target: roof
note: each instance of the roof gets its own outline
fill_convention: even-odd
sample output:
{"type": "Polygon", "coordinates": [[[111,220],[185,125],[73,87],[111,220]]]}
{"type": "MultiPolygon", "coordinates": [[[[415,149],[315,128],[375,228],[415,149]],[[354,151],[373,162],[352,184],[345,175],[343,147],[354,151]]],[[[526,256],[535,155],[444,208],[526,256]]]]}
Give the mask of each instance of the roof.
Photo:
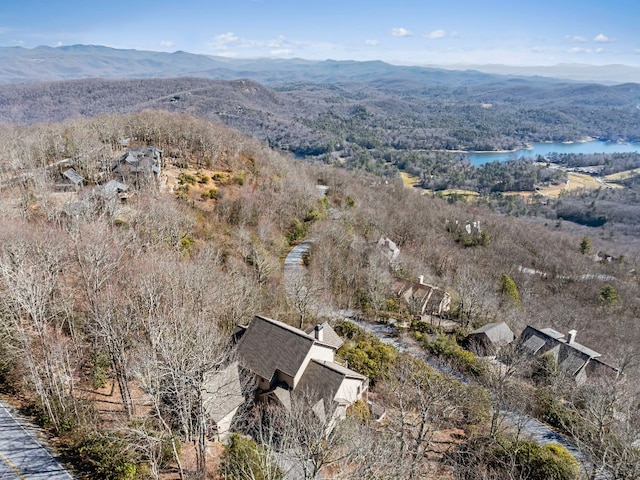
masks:
{"type": "Polygon", "coordinates": [[[105,184],[101,187],[103,192],[108,195],[114,195],[118,193],[122,193],[128,191],[128,186],[122,183],[115,180],[111,180],[105,184]]]}
{"type": "Polygon", "coordinates": [[[489,323],[475,330],[469,334],[470,336],[475,335],[486,335],[491,342],[495,344],[506,344],[511,342],[514,340],[515,336],[511,330],[505,322],[495,322],[493,323],[489,323]]]}
{"type": "Polygon", "coordinates": [[[162,151],[154,147],[147,147],[136,149],[129,149],[124,155],[119,158],[113,166],[112,171],[120,173],[147,173],[152,171],[157,174],[160,172],[160,164],[162,151]]]}
{"type": "MultiPolygon", "coordinates": [[[[322,343],[330,346],[338,350],[344,343],[343,339],[338,335],[328,322],[325,322],[321,324],[322,326],[323,338],[322,343]]],[[[313,337],[314,335],[315,325],[305,330],[305,333],[313,337]]]]}
{"type": "Polygon", "coordinates": [[[68,179],[73,183],[77,185],[84,183],[85,179],[72,168],[70,168],[62,172],[62,175],[68,179]]]}
{"type": "Polygon", "coordinates": [[[408,280],[397,277],[394,280],[393,288],[397,295],[405,300],[409,304],[415,303],[419,304],[423,313],[431,314],[433,313],[440,314],[442,310],[446,311],[449,307],[450,297],[448,293],[442,288],[429,284],[408,280]]]}
{"type": "Polygon", "coordinates": [[[303,374],[293,394],[302,398],[310,404],[315,405],[319,400],[324,400],[327,408],[330,406],[342,384],[346,378],[351,378],[363,381],[366,381],[366,377],[336,363],[326,361],[312,360],[308,365],[303,374]]]}
{"type": "Polygon", "coordinates": [[[564,334],[563,334],[552,328],[543,328],[545,329],[540,329],[539,331],[550,337],[555,339],[559,339],[564,337],[564,334]]]}
{"type": "Polygon", "coordinates": [[[291,377],[295,377],[314,343],[314,339],[301,330],[297,329],[279,321],[256,315],[238,343],[238,353],[241,365],[263,378],[270,380],[278,370],[291,377]]]}
{"type": "Polygon", "coordinates": [[[238,361],[232,363],[220,371],[214,372],[207,377],[203,389],[203,401],[205,410],[214,421],[218,422],[238,407],[244,402],[238,371],[238,361]]]}
{"type": "MultiPolygon", "coordinates": [[[[528,325],[522,333],[519,341],[521,347],[533,354],[551,352],[554,356],[559,366],[564,371],[576,375],[588,364],[592,361],[596,361],[601,354],[577,342],[565,338],[565,335],[552,328],[538,329],[528,325]]],[[[604,365],[601,370],[609,370],[613,372],[618,372],[618,370],[598,360],[598,367],[594,366],[593,370],[597,370],[600,365],[604,365]]]]}

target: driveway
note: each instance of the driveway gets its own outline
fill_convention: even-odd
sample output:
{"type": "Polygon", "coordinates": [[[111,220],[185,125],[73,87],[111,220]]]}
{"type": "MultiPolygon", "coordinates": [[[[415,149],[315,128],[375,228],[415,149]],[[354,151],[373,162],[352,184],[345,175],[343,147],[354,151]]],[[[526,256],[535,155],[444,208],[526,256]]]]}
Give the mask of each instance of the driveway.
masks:
{"type": "Polygon", "coordinates": [[[27,426],[23,426],[11,412],[9,407],[0,401],[0,480],[69,480],[73,478],[43,446],[37,438],[34,432],[27,426]]]}

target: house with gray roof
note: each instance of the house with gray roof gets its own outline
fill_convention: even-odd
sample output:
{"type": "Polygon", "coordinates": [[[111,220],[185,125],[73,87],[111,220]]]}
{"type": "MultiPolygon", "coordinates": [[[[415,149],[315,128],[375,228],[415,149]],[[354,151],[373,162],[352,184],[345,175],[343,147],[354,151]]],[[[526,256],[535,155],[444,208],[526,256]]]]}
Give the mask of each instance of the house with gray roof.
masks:
{"type": "Polygon", "coordinates": [[[575,341],[577,333],[574,329],[569,331],[567,336],[552,328],[538,329],[528,325],[520,336],[518,342],[518,349],[530,355],[535,356],[550,354],[558,364],[560,370],[573,377],[578,384],[583,384],[590,376],[606,376],[612,378],[618,378],[620,370],[608,364],[601,360],[601,354],[575,341]]]}
{"type": "Polygon", "coordinates": [[[479,356],[493,356],[497,354],[500,348],[511,343],[515,339],[515,335],[505,322],[489,323],[471,332],[464,341],[464,347],[468,350],[479,356]]]}
{"type": "Polygon", "coordinates": [[[255,316],[252,322],[244,329],[236,347],[240,365],[254,375],[257,380],[257,395],[260,399],[273,401],[287,408],[297,399],[308,401],[316,414],[332,411],[336,415],[344,416],[347,407],[361,398],[368,387],[368,378],[335,362],[335,352],[342,345],[342,340],[328,324],[320,324],[306,332],[276,320],[261,316],[255,316]]]}
{"type": "Polygon", "coordinates": [[[62,171],[62,176],[68,180],[75,188],[79,188],[83,186],[85,182],[85,178],[78,173],[74,168],[70,168],[62,171]]]}
{"type": "Polygon", "coordinates": [[[163,151],[154,147],[146,147],[142,148],[131,148],[114,162],[111,169],[114,176],[126,183],[139,186],[150,181],[159,175],[161,171],[163,151]]]}
{"type": "Polygon", "coordinates": [[[235,415],[240,407],[244,402],[244,396],[241,387],[238,362],[234,361],[224,368],[206,375],[202,393],[203,403],[205,411],[210,421],[211,427],[209,436],[214,438],[219,441],[224,440],[230,431],[231,424],[235,415]]]}

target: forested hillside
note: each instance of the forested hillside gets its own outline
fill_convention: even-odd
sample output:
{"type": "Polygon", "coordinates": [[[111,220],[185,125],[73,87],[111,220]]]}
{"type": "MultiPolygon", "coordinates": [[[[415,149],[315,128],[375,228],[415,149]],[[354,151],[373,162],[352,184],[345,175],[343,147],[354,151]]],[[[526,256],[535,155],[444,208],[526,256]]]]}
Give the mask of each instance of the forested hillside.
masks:
{"type": "MultiPolygon", "coordinates": [[[[294,160],[227,126],[182,113],[147,110],[125,115],[107,115],[36,126],[3,126],[0,135],[0,220],[5,227],[0,232],[0,386],[56,435],[79,469],[91,477],[118,478],[213,475],[221,458],[212,456],[200,394],[204,373],[218,371],[229,359],[229,334],[258,313],[293,324],[303,319],[306,327],[317,322],[317,301],[329,309],[356,309],[368,317],[411,318],[391,289],[391,275],[424,279],[451,292],[454,301],[450,315],[461,327],[452,338],[431,332],[441,355],[458,352],[454,339],[487,322],[504,321],[518,334],[527,325],[577,331],[581,342],[597,349],[606,361],[622,369],[628,387],[637,386],[640,301],[638,297],[638,251],[620,249],[612,242],[551,229],[525,219],[500,216],[478,205],[455,204],[405,188],[396,180],[294,160]],[[113,161],[126,151],[125,145],[158,147],[164,151],[163,176],[120,197],[106,195],[101,187],[111,178],[113,161]],[[306,261],[312,287],[294,299],[283,288],[282,259],[294,243],[309,236],[316,239],[306,261]],[[391,266],[375,244],[381,236],[391,238],[401,250],[397,265],[391,266]],[[61,170],[71,166],[87,181],[79,190],[61,190],[61,170]],[[479,223],[483,235],[465,234],[464,224],[479,223]],[[592,253],[604,249],[615,261],[595,261],[592,253]],[[328,187],[326,197],[319,193],[318,184],[328,187]]],[[[534,457],[556,466],[558,453],[527,444],[532,457],[521,458],[521,439],[509,437],[490,421],[506,400],[539,415],[567,414],[555,423],[573,433],[595,461],[631,480],[638,470],[631,444],[637,433],[637,392],[617,384],[589,385],[579,389],[549,371],[540,377],[518,370],[516,386],[494,376],[469,355],[457,355],[476,366],[477,383],[465,385],[432,372],[423,364],[404,356],[388,355],[389,364],[378,364],[381,347],[344,326],[351,337],[351,355],[376,373],[373,392],[390,410],[387,423],[373,424],[356,415],[332,436],[317,443],[324,456],[319,471],[335,478],[362,478],[362,468],[369,468],[373,478],[414,478],[421,474],[442,478],[506,478],[531,472],[534,457]],[[614,391],[617,413],[627,407],[628,416],[599,416],[589,401],[607,398],[614,391]],[[433,454],[437,433],[457,427],[449,454],[433,454]],[[600,437],[591,436],[596,421],[610,421],[600,437]]],[[[280,106],[294,98],[241,80],[224,85],[238,97],[280,106]]],[[[160,103],[170,108],[200,104],[187,100],[210,88],[195,80],[172,80],[174,87],[160,103]]],[[[112,90],[113,109],[123,108],[116,90],[133,99],[141,82],[96,81],[49,85],[65,96],[63,85],[112,90]]],[[[249,449],[263,478],[279,478],[263,448],[278,448],[276,443],[249,449]]],[[[369,105],[350,114],[366,123],[377,117],[369,105]]],[[[240,461],[226,449],[221,467],[230,469],[240,461]]],[[[285,431],[314,432],[293,422],[285,431]]],[[[558,478],[576,478],[572,467],[558,478]]]]}
{"type": "Polygon", "coordinates": [[[632,141],[640,139],[640,84],[628,84],[613,86],[572,84],[548,80],[496,77],[481,83],[446,85],[428,79],[423,82],[375,77],[365,83],[354,82],[331,84],[309,83],[283,84],[266,87],[249,80],[218,81],[188,78],[172,79],[103,80],[94,79],[32,84],[6,84],[0,86],[0,120],[4,123],[28,124],[109,113],[130,113],[146,108],[160,108],[176,112],[184,112],[225,123],[266,142],[271,146],[305,156],[322,156],[328,162],[335,156],[348,165],[383,171],[384,157],[408,150],[489,150],[512,149],[534,141],[574,141],[589,137],[615,141],[620,140],[632,141]]]}

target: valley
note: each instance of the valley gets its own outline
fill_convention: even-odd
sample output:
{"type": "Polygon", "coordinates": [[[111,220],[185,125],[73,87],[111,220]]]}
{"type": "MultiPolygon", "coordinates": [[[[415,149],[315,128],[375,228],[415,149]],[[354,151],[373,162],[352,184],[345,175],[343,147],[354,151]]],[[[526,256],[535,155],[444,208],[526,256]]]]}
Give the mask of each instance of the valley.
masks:
{"type": "MultiPolygon", "coordinates": [[[[138,479],[413,479],[634,479],[640,476],[639,359],[640,152],[567,151],[477,164],[470,152],[513,150],[539,142],[576,142],[584,138],[631,147],[640,140],[640,84],[610,85],[393,66],[376,62],[328,62],[306,66],[245,61],[245,78],[236,77],[240,66],[176,52],[163,78],[85,78],[42,82],[26,67],[20,82],[0,84],[0,222],[0,384],[1,397],[42,427],[77,478],[138,479]],[[513,334],[489,355],[469,346],[473,332],[502,324],[513,334]],[[548,426],[540,428],[552,443],[523,427],[534,417],[548,426]],[[175,76],[178,71],[193,71],[194,65],[218,79],[175,76]],[[247,374],[273,363],[276,373],[247,374]]],[[[140,75],[148,57],[136,51],[109,64],[114,76],[140,75]]],[[[121,55],[109,49],[81,46],[52,51],[95,70],[85,55],[121,55]]]]}

